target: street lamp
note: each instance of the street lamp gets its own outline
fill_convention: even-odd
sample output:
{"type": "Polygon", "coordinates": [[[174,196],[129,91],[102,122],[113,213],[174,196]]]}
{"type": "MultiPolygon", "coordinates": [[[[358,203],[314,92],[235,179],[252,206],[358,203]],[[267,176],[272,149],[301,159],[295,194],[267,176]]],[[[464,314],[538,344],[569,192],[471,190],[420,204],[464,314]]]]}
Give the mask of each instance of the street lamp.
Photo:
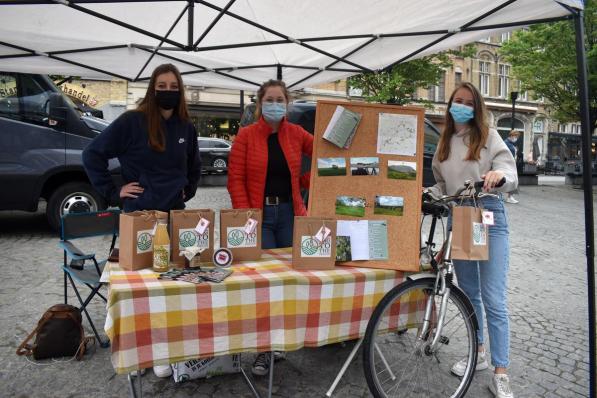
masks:
{"type": "MultiPolygon", "coordinates": [[[[522,169],[522,146],[519,138],[517,145],[517,152],[515,162],[516,160],[517,171],[520,176],[522,169]]],[[[519,93],[516,91],[512,91],[510,96],[512,103],[511,127],[511,131],[515,130],[514,129],[515,117],[515,106],[517,98],[519,93]]]]}
{"type": "Polygon", "coordinates": [[[516,100],[517,100],[519,93],[516,91],[512,91],[510,97],[512,102],[512,106],[511,125],[511,130],[514,130],[515,109],[516,100]]]}

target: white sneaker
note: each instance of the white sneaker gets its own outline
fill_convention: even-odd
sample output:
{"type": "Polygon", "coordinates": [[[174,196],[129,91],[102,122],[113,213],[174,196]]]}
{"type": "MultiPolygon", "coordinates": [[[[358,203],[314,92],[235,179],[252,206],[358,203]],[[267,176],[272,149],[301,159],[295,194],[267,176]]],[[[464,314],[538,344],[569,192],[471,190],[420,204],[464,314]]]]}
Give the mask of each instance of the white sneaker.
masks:
{"type": "Polygon", "coordinates": [[[172,369],[170,365],[157,365],[153,367],[154,374],[158,377],[163,378],[170,377],[172,374],[172,369]]]}
{"type": "Polygon", "coordinates": [[[514,396],[511,390],[509,379],[506,374],[494,374],[491,381],[489,385],[489,390],[493,393],[495,397],[500,398],[513,398],[514,396]]]}
{"type": "Polygon", "coordinates": [[[520,202],[513,197],[514,196],[508,196],[504,201],[508,203],[515,204],[519,203],[520,202]]]}
{"type": "MultiPolygon", "coordinates": [[[[457,376],[461,377],[464,376],[468,360],[469,359],[465,358],[452,365],[451,372],[457,376]]],[[[488,369],[489,365],[486,359],[486,351],[481,351],[483,352],[478,352],[476,370],[477,371],[488,369]]]]}

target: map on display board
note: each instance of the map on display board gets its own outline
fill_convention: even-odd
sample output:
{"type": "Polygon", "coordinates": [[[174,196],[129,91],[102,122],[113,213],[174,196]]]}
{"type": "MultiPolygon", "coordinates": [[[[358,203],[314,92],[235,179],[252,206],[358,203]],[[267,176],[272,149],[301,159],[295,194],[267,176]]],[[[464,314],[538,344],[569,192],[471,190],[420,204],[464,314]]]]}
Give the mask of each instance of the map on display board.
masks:
{"type": "Polygon", "coordinates": [[[335,101],[318,101],[316,115],[308,214],[312,217],[329,217],[337,220],[336,264],[341,265],[413,271],[419,271],[421,195],[423,176],[424,108],[335,101]],[[353,132],[347,120],[343,128],[345,136],[350,136],[349,145],[342,145],[343,142],[330,142],[329,133],[332,128],[337,129],[339,113],[347,114],[358,121],[353,132]]]}

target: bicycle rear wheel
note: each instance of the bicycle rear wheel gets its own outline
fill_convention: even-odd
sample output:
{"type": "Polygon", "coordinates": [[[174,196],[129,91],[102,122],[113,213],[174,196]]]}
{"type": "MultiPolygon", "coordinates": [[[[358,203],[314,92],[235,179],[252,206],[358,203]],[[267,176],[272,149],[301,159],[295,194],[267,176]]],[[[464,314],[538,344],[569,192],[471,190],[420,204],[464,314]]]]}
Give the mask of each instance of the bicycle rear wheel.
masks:
{"type": "Polygon", "coordinates": [[[477,358],[477,343],[476,320],[473,309],[468,298],[458,289],[451,287],[446,309],[444,321],[438,342],[434,348],[429,347],[437,331],[438,313],[442,298],[434,290],[435,278],[425,278],[405,282],[392,289],[378,304],[368,324],[363,344],[363,360],[366,379],[371,393],[376,397],[404,398],[427,397],[464,397],[472,379],[477,358]],[[457,377],[451,373],[451,368],[455,363],[465,358],[468,362],[463,377],[457,377]],[[425,308],[430,299],[432,309],[429,326],[426,333],[422,333],[425,308]]]}

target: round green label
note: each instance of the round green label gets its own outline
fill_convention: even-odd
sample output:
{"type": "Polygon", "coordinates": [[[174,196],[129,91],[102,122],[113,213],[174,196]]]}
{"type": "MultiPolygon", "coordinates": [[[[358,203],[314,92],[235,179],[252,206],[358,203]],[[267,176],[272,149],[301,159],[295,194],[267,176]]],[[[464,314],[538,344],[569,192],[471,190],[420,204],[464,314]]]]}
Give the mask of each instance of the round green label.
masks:
{"type": "Polygon", "coordinates": [[[312,238],[309,238],[302,241],[301,248],[302,252],[306,255],[314,255],[317,251],[319,247],[319,246],[316,240],[312,238]]]}
{"type": "Polygon", "coordinates": [[[238,229],[234,229],[229,232],[228,235],[227,240],[228,238],[228,243],[232,246],[239,246],[243,243],[245,236],[244,232],[238,229]]]}
{"type": "Polygon", "coordinates": [[[180,246],[185,247],[190,247],[195,246],[197,242],[197,238],[196,234],[192,231],[184,231],[179,235],[180,246]]]}
{"type": "Polygon", "coordinates": [[[150,234],[146,232],[139,234],[139,236],[137,242],[137,248],[142,251],[149,250],[151,247],[152,242],[152,238],[150,234]]]}

